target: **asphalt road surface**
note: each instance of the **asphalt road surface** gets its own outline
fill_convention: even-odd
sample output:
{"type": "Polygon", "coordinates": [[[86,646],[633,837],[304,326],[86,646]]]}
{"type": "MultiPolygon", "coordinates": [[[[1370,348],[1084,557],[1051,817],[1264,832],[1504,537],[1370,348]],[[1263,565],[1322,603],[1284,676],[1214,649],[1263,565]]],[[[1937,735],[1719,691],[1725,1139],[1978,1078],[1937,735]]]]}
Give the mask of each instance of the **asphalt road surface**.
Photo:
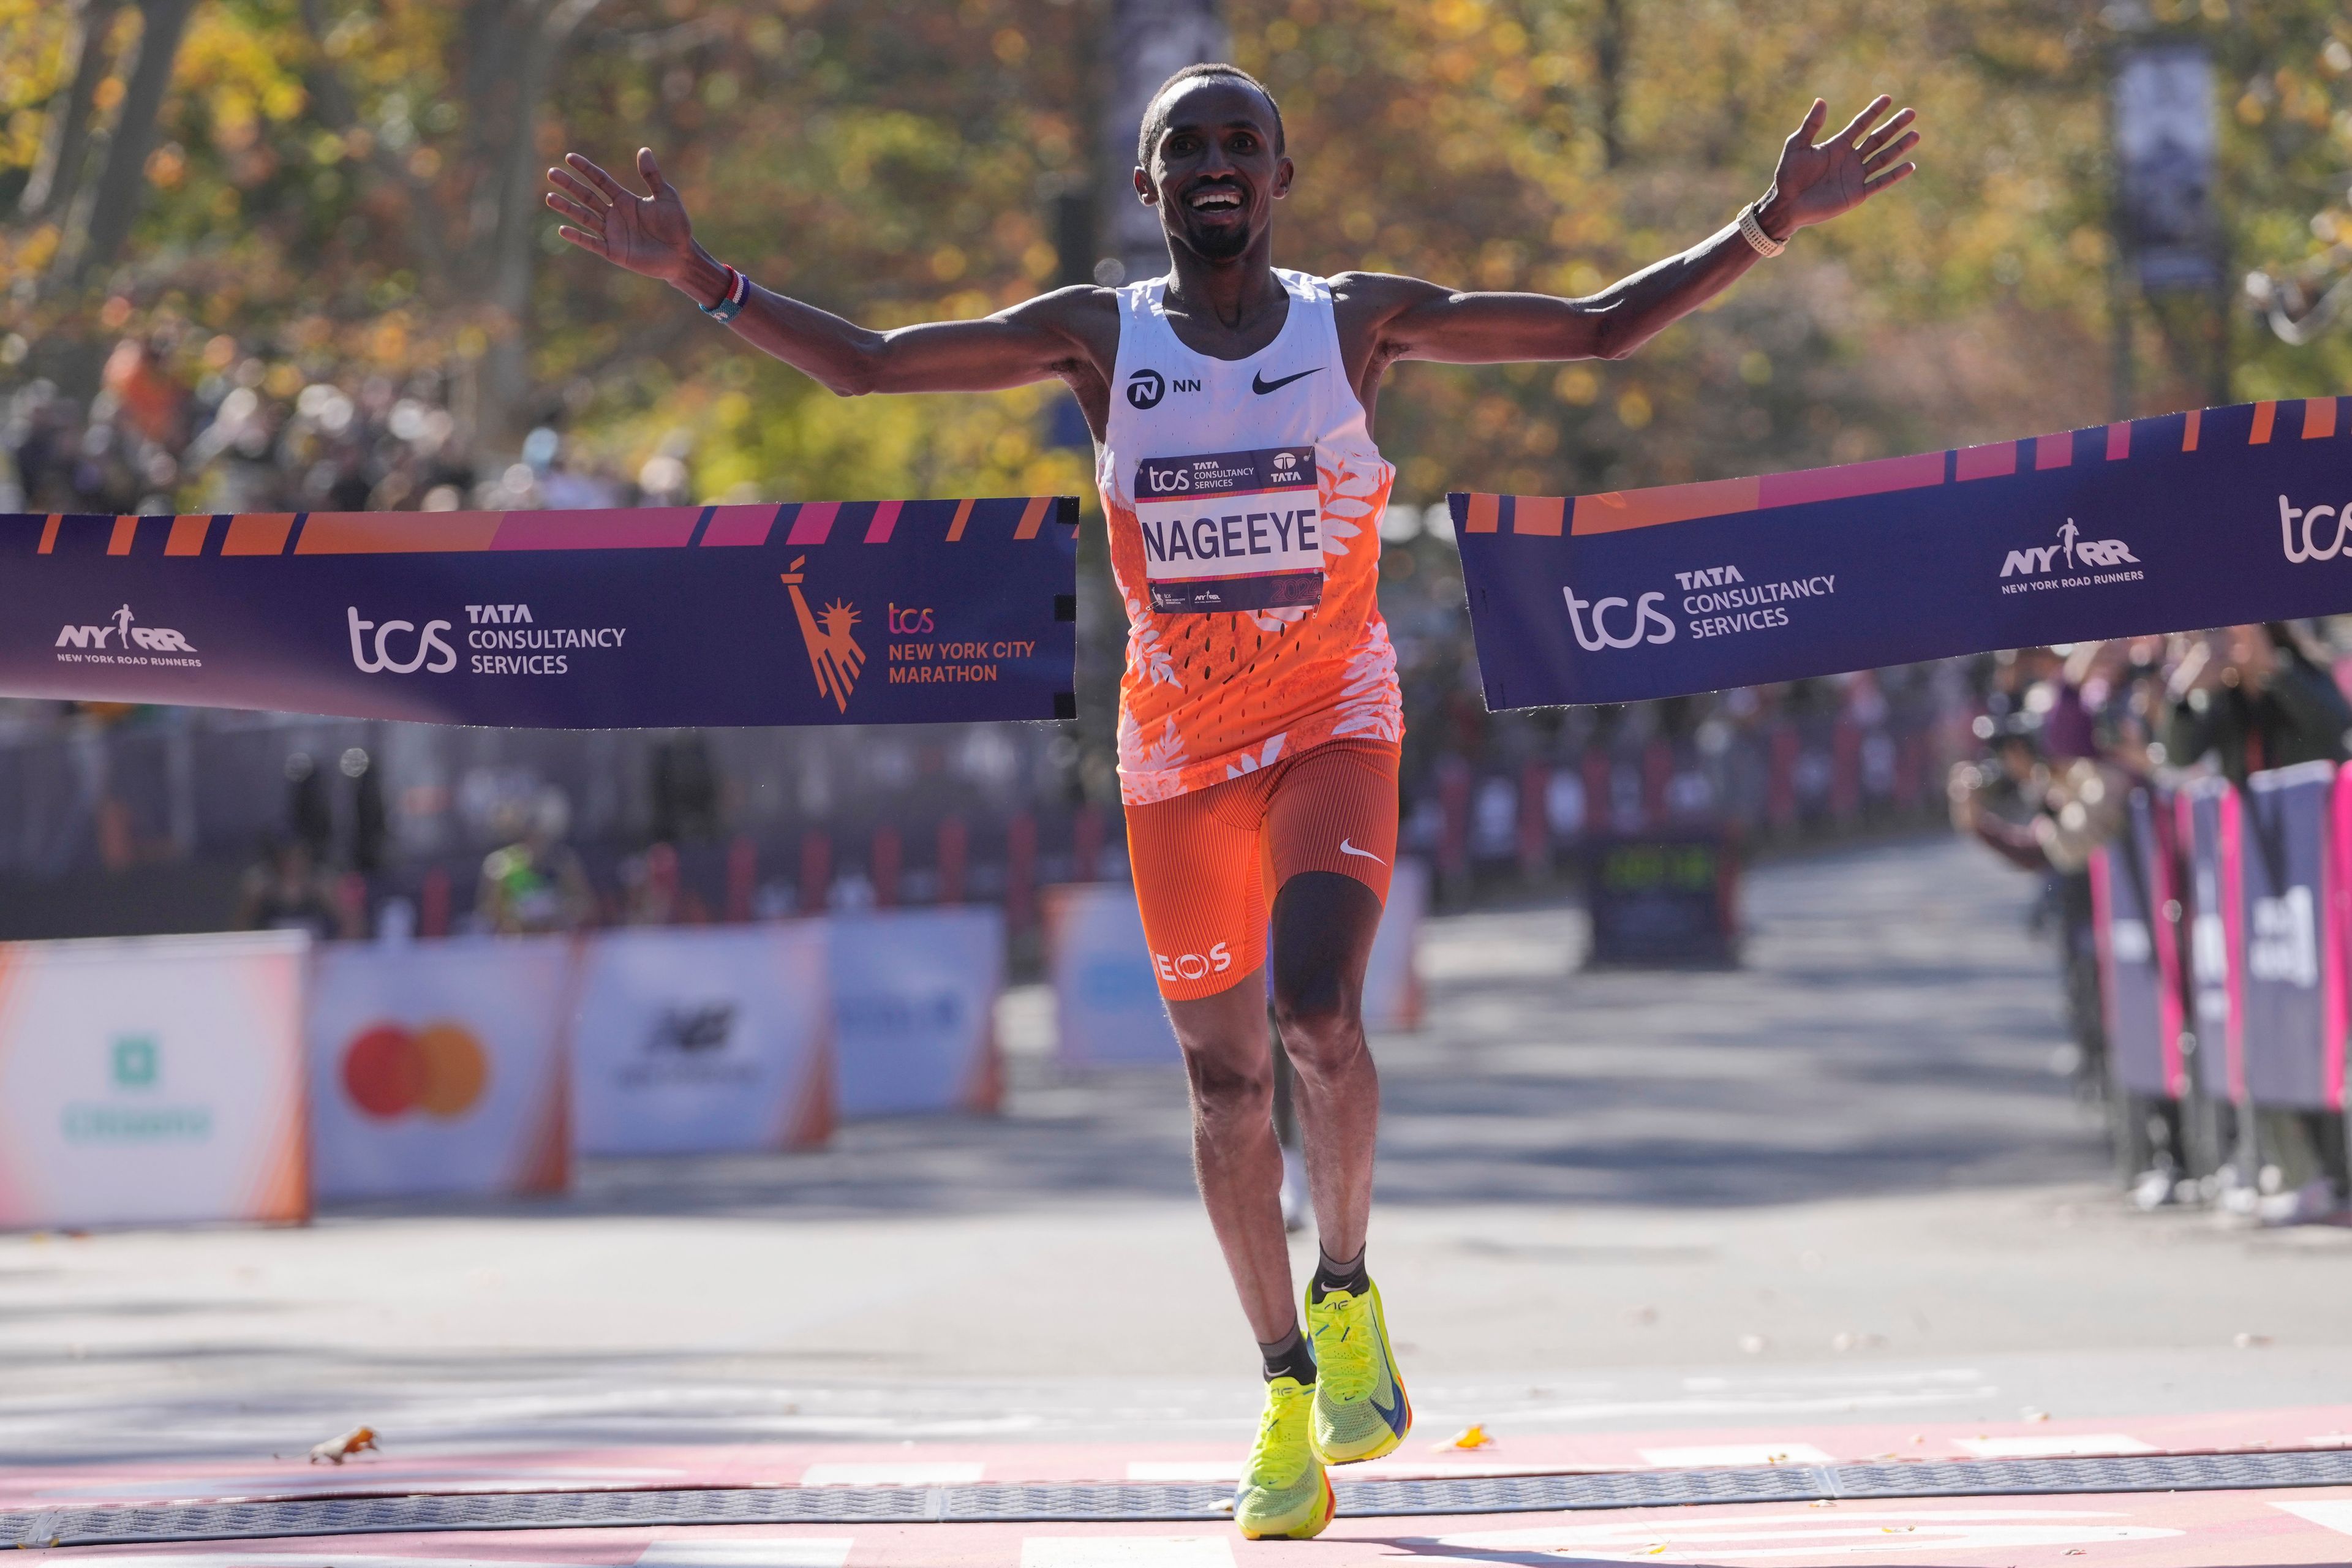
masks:
{"type": "MultiPolygon", "coordinates": [[[[1496,1439],[1479,1458],[1599,1467],[1853,1458],[2345,1441],[2352,1319],[2342,1308],[2352,1230],[2248,1230],[2200,1213],[2129,1211],[2107,1167],[2097,1112],[2075,1103],[2053,1061],[2063,1043],[2053,957],[2023,930],[2032,881],[1966,844],[1924,840],[1775,864],[1749,879],[1747,963],[1722,973],[1581,973],[1581,917],[1565,908],[1484,912],[1433,921],[1425,940],[1426,1026],[1375,1042],[1385,1086],[1381,1164],[1370,1251],[1420,1419],[1412,1452],[1475,1421],[1496,1439]]],[[[321,1437],[367,1421],[394,1465],[491,1471],[565,1453],[577,1474],[715,1475],[750,1453],[776,1479],[1011,1476],[1205,1477],[1231,1473],[1256,1405],[1255,1354],[1191,1188],[1181,1081],[1171,1069],[1071,1079],[1038,1053],[1039,997],[1010,997],[1004,1017],[1021,1050],[1003,1117],[855,1124],[813,1156],[592,1163],[560,1202],[334,1211],[308,1227],[0,1237],[0,1503],[54,1495],[190,1495],[189,1476],[275,1474],[321,1437]]]]}

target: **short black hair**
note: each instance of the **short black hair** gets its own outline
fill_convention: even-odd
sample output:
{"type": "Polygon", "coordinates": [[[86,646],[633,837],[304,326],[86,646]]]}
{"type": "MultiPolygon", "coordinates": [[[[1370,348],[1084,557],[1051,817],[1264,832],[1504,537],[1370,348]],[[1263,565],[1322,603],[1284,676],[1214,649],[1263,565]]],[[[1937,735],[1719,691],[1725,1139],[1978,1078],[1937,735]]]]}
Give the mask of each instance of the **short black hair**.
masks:
{"type": "Polygon", "coordinates": [[[1171,90],[1190,80],[1216,78],[1233,79],[1257,91],[1265,99],[1274,115],[1275,150],[1278,155],[1285,152],[1285,131],[1278,103],[1265,85],[1245,70],[1230,63],[1212,62],[1189,65],[1171,74],[1156,90],[1147,107],[1139,132],[1138,166],[1149,168],[1151,149],[1166,124],[1167,116],[1162,106],[1171,90]]]}

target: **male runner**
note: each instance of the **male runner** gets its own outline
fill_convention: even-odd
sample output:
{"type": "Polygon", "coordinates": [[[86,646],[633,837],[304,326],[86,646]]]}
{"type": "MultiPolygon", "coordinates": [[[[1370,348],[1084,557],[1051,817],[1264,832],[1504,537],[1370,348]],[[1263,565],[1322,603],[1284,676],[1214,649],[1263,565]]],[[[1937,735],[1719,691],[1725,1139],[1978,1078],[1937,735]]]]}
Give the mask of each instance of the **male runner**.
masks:
{"type": "Polygon", "coordinates": [[[1379,1458],[1402,1443],[1412,1419],[1364,1258],[1378,1110],[1378,1082],[1359,1016],[1361,984],[1394,858],[1401,716],[1394,656],[1376,605],[1379,522],[1392,477],[1369,430],[1379,386],[1391,363],[1621,359],[1727,286],[1801,227],[1836,216],[1911,174],[1912,113],[1881,97],[1820,146],[1826,105],[1817,100],[1783,148],[1772,188],[1710,238],[1586,299],[1454,290],[1405,277],[1355,272],[1320,279],[1273,267],[1271,210],[1295,180],[1278,108],[1264,86],[1234,66],[1210,64],[1176,72],[1144,112],[1133,183],[1138,200],[1160,210],[1171,272],[1120,288],[1066,287],[983,319],[877,331],[752,285],[696,245],[680,195],[641,149],[642,197],[578,154],[550,173],[562,237],[631,270],[671,283],[746,340],[841,394],[988,391],[1058,378],[1075,392],[1095,438],[1115,574],[1130,624],[1118,738],[1132,868],[1152,960],[1190,1077],[1197,1180],[1266,1370],[1266,1405],[1234,1507],[1244,1535],[1313,1537],[1336,1507],[1324,1466],[1379,1458]],[[1293,1066],[1322,1255],[1298,1315],[1291,1293],[1265,1015],[1269,905],[1274,1012],[1293,1066]]]}

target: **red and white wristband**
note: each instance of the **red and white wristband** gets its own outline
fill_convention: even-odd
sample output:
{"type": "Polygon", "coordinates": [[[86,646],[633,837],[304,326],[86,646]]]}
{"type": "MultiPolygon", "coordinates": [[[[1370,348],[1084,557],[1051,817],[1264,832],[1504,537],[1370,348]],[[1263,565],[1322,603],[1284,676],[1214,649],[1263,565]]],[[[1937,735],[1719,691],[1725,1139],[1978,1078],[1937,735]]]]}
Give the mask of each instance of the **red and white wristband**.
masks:
{"type": "Polygon", "coordinates": [[[712,305],[697,307],[705,315],[723,323],[731,321],[740,312],[748,298],[749,281],[746,275],[730,265],[723,264],[728,276],[727,285],[719,300],[712,305]]]}

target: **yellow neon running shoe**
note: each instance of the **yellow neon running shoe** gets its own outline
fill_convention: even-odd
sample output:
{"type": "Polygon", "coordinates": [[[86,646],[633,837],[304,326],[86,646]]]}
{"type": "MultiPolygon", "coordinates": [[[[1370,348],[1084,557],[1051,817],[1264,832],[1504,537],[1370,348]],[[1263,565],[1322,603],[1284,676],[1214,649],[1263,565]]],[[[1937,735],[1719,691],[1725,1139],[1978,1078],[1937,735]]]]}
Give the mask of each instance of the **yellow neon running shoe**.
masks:
{"type": "Polygon", "coordinates": [[[1377,1287],[1369,1283],[1363,1296],[1338,1289],[1315,1301],[1310,1285],[1305,1308],[1305,1325],[1318,1368],[1310,1436],[1318,1455],[1328,1465],[1347,1464],[1378,1458],[1398,1448],[1412,1428],[1411,1405],[1395,1368],[1377,1287]]]}
{"type": "Polygon", "coordinates": [[[1250,1539],[1276,1538],[1309,1539],[1322,1532],[1336,1513],[1336,1496],[1308,1436],[1314,1391],[1286,1375],[1268,1382],[1265,1409],[1246,1468],[1235,1493],[1234,1520],[1243,1535],[1250,1539]]]}

